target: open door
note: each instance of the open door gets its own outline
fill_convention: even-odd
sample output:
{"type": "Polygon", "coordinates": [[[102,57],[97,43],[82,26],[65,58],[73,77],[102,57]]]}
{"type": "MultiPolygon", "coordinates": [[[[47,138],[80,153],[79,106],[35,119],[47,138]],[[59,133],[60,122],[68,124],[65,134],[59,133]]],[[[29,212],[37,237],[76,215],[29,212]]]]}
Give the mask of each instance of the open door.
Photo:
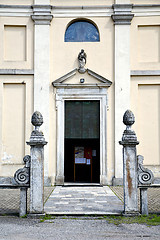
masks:
{"type": "Polygon", "coordinates": [[[99,101],[65,101],[65,151],[64,172],[65,178],[65,182],[90,182],[99,183],[100,179],[100,105],[99,101]]]}

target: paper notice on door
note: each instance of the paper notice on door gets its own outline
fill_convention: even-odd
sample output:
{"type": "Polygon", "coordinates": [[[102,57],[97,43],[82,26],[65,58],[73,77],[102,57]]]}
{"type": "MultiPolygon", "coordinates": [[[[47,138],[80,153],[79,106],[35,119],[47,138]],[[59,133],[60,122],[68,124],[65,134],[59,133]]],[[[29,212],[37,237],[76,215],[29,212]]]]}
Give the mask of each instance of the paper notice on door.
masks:
{"type": "Polygon", "coordinates": [[[96,150],[92,150],[92,156],[95,157],[96,155],[96,150]]]}
{"type": "Polygon", "coordinates": [[[75,147],[75,158],[84,158],[84,147],[75,147]]]}
{"type": "Polygon", "coordinates": [[[86,164],[86,158],[75,158],[75,164],[86,164]]]}
{"type": "Polygon", "coordinates": [[[90,165],[91,163],[91,159],[86,159],[86,165],[90,165]]]}

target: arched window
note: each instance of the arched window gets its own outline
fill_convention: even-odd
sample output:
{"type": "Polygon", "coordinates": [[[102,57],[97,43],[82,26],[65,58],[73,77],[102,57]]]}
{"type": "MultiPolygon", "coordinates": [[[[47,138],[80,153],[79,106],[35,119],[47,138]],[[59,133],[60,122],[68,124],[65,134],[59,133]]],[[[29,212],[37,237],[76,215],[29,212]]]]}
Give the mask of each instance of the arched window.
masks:
{"type": "Polygon", "coordinates": [[[100,41],[99,34],[97,27],[91,23],[87,21],[83,20],[79,20],[70,24],[66,30],[65,35],[65,42],[98,42],[100,41]]]}

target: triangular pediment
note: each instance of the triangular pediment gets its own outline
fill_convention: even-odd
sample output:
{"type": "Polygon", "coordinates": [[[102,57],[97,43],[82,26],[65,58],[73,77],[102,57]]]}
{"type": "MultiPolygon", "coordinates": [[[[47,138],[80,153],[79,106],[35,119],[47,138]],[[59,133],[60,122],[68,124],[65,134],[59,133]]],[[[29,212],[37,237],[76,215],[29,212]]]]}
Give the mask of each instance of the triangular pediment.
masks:
{"type": "Polygon", "coordinates": [[[70,86],[74,87],[80,86],[78,87],[96,86],[106,87],[110,87],[112,83],[111,81],[107,79],[93,71],[89,69],[85,69],[85,72],[81,73],[80,74],[79,69],[76,68],[61,77],[52,82],[52,85],[55,87],[65,87],[70,86]],[[75,79],[79,79],[75,81],[72,80],[75,79]],[[84,79],[84,83],[83,81],[84,79]],[[95,81],[92,81],[93,80],[95,81]]]}

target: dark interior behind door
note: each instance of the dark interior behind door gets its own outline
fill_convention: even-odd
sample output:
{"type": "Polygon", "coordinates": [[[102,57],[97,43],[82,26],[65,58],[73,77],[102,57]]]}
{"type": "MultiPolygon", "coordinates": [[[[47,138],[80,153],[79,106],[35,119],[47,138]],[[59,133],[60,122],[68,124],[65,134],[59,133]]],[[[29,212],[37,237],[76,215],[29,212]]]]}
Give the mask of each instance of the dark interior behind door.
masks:
{"type": "Polygon", "coordinates": [[[75,180],[79,182],[92,182],[99,182],[100,180],[100,122],[100,105],[99,101],[66,101],[65,104],[65,158],[64,173],[66,182],[71,182],[75,180]],[[74,152],[76,147],[80,147],[91,148],[94,152],[92,159],[92,179],[91,176],[91,166],[86,164],[77,164],[74,166],[75,157],[74,152]],[[74,178],[74,170],[76,173],[76,178],[74,178]]]}

